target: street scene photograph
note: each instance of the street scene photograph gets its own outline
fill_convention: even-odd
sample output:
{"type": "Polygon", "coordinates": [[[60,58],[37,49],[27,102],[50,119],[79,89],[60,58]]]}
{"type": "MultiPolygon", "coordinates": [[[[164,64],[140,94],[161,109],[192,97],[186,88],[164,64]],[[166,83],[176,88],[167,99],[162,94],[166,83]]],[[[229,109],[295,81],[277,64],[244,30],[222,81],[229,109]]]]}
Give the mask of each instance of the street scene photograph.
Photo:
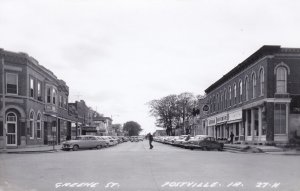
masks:
{"type": "Polygon", "coordinates": [[[241,0],[102,0],[0,0],[0,191],[216,191],[300,191],[300,27],[299,2],[291,0],[286,1],[274,0],[241,0]]]}

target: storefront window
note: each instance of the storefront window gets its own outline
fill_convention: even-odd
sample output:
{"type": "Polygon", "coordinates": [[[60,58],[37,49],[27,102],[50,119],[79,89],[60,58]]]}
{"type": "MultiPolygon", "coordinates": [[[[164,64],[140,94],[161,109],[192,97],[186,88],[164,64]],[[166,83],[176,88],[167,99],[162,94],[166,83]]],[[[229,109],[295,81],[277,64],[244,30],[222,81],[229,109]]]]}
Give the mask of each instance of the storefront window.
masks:
{"type": "Polygon", "coordinates": [[[254,136],[259,136],[258,120],[258,109],[254,109],[254,136]]]}
{"type": "Polygon", "coordinates": [[[30,114],[29,120],[30,119],[29,129],[28,133],[31,139],[35,138],[34,137],[34,113],[33,110],[30,114]]]}
{"type": "Polygon", "coordinates": [[[286,108],[286,104],[275,104],[274,115],[274,128],[275,134],[286,134],[286,115],[287,117],[286,108]]]}
{"type": "Polygon", "coordinates": [[[247,130],[247,136],[251,136],[252,135],[251,130],[251,113],[249,109],[247,112],[248,116],[248,120],[246,121],[248,129],[247,130]]]}
{"type": "Polygon", "coordinates": [[[36,126],[37,130],[37,138],[41,138],[41,114],[39,113],[37,117],[37,123],[36,121],[37,128],[36,126]]]}

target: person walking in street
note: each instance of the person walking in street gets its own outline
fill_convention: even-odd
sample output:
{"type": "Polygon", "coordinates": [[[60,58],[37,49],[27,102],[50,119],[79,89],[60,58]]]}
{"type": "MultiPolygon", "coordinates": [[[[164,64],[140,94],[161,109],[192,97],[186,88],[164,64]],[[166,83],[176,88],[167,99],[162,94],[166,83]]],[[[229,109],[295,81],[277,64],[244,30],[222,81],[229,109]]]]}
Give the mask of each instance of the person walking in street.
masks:
{"type": "Polygon", "coordinates": [[[233,144],[234,135],[233,132],[231,132],[230,137],[230,143],[233,144]]]}
{"type": "Polygon", "coordinates": [[[147,134],[150,136],[148,136],[150,149],[153,149],[152,140],[153,142],[153,135],[152,137],[151,133],[147,134]]]}

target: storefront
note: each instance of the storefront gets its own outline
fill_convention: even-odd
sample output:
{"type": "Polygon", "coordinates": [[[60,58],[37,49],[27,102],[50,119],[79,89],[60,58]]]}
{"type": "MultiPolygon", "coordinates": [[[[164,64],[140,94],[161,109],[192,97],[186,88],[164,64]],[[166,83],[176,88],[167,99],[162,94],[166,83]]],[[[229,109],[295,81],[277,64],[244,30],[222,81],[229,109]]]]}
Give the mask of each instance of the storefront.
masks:
{"type": "Polygon", "coordinates": [[[214,136],[218,139],[221,139],[228,138],[226,132],[226,124],[228,119],[228,115],[227,112],[221,114],[216,117],[216,136],[214,136]]]}
{"type": "Polygon", "coordinates": [[[97,128],[92,126],[82,126],[81,128],[82,132],[82,135],[97,135],[97,128]]]}
{"type": "Polygon", "coordinates": [[[242,113],[242,109],[238,109],[240,110],[236,110],[229,112],[228,113],[228,118],[226,130],[226,137],[229,138],[232,131],[232,134],[233,132],[235,138],[233,139],[236,141],[244,141],[244,131],[245,131],[242,125],[242,117],[243,117],[242,113]]]}
{"type": "Polygon", "coordinates": [[[207,119],[207,135],[214,137],[216,137],[215,134],[216,121],[216,117],[211,117],[207,119]]]}

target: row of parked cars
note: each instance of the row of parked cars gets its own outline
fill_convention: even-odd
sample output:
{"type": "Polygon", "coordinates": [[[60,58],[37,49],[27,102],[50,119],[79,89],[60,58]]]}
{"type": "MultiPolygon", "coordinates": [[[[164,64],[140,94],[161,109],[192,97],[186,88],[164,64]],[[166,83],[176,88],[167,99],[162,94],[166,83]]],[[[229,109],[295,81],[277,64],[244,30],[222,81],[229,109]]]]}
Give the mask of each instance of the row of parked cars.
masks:
{"type": "Polygon", "coordinates": [[[193,150],[193,149],[212,150],[217,150],[222,151],[224,146],[224,143],[215,139],[216,138],[206,135],[197,135],[193,137],[189,137],[189,135],[183,135],[179,136],[159,136],[154,137],[154,141],[162,143],[180,147],[193,150]]]}
{"type": "Polygon", "coordinates": [[[129,139],[130,138],[119,136],[101,136],[87,135],[77,136],[74,140],[69,140],[62,143],[62,149],[65,150],[71,150],[76,151],[80,149],[90,149],[94,148],[99,149],[117,145],[118,144],[123,142],[127,142],[129,139]]]}

